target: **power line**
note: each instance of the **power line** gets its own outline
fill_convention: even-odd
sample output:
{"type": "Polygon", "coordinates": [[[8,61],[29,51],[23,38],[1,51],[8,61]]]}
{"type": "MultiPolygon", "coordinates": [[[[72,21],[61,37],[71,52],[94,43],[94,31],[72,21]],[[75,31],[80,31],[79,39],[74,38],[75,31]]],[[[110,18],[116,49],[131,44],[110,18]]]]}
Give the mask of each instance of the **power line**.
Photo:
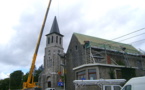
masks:
{"type": "Polygon", "coordinates": [[[145,39],[142,39],[137,41],[131,42],[131,44],[134,43],[142,41],[144,41],[145,39]]]}
{"type": "Polygon", "coordinates": [[[142,30],[145,29],[145,28],[143,28],[138,30],[137,30],[127,34],[113,39],[111,40],[115,40],[123,37],[131,34],[142,30]]]}
{"type": "MultiPolygon", "coordinates": [[[[112,39],[111,41],[121,38],[134,33],[145,29],[145,28],[142,28],[138,30],[132,32],[119,37],[112,39]]],[[[110,43],[111,42],[107,41],[103,43],[108,43],[106,42],[110,43]]]]}
{"type": "Polygon", "coordinates": [[[136,35],[125,39],[119,41],[124,41],[135,37],[145,34],[145,33],[141,33],[143,34],[136,35]]]}

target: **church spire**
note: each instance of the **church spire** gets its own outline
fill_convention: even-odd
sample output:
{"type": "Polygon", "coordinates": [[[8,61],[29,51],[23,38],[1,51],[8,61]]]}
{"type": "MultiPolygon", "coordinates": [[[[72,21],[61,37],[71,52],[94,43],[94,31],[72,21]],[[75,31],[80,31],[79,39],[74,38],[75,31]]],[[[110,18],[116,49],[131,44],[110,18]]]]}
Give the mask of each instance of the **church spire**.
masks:
{"type": "Polygon", "coordinates": [[[60,33],[57,21],[56,16],[55,16],[51,29],[49,34],[54,33],[60,34],[60,33]]]}
{"type": "Polygon", "coordinates": [[[53,22],[52,27],[51,25],[50,33],[45,36],[52,34],[57,34],[61,36],[64,36],[61,34],[60,33],[57,21],[56,17],[55,15],[53,22]]]}

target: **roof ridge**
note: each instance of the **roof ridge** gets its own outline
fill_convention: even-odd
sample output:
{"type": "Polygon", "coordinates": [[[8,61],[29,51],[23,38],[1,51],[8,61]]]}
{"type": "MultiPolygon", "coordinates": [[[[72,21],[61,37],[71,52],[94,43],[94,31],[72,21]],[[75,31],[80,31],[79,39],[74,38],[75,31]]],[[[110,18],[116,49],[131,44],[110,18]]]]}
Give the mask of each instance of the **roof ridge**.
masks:
{"type": "MultiPolygon", "coordinates": [[[[129,45],[132,46],[132,45],[124,43],[122,43],[114,41],[101,38],[93,36],[82,34],[74,32],[74,34],[77,34],[85,36],[94,38],[103,40],[107,42],[112,42],[125,45],[129,45]]],[[[106,43],[106,44],[110,44],[111,43],[106,43]]],[[[102,43],[103,44],[105,44],[105,43],[106,42],[102,43]]],[[[92,41],[91,40],[91,42],[92,42],[92,41]]]]}
{"type": "MultiPolygon", "coordinates": [[[[85,41],[88,41],[86,40],[90,41],[90,44],[98,47],[104,47],[104,45],[110,46],[107,48],[111,48],[110,49],[114,47],[116,47],[116,51],[118,47],[119,48],[127,48],[127,50],[132,50],[138,53],[139,52],[136,48],[129,44],[126,44],[118,42],[113,41],[100,38],[92,36],[82,34],[78,33],[74,33],[74,34],[80,43],[81,44],[85,44],[84,40],[85,41]],[[104,43],[104,42],[108,42],[109,43],[104,43]]],[[[131,51],[126,51],[129,52],[133,52],[131,51]]]]}

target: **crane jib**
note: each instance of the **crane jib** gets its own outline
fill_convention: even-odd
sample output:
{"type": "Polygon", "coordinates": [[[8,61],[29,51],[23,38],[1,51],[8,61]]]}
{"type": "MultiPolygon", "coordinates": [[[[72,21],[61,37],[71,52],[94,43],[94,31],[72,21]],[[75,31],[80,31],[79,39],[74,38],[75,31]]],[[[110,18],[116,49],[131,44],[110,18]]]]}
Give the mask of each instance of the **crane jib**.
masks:
{"type": "Polygon", "coordinates": [[[42,36],[45,25],[48,13],[50,8],[51,2],[53,0],[50,0],[48,4],[48,5],[44,18],[40,32],[36,46],[35,51],[33,57],[33,58],[30,69],[28,77],[27,82],[24,82],[23,85],[23,89],[28,88],[33,88],[38,86],[34,83],[36,82],[33,82],[33,72],[35,67],[35,63],[37,56],[37,55],[39,48],[42,36]]]}

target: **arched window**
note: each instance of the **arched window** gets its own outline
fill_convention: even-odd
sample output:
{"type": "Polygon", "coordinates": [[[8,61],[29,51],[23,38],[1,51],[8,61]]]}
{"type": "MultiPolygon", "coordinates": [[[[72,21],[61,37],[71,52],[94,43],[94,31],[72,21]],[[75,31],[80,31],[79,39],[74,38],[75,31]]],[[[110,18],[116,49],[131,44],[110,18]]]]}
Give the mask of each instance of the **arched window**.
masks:
{"type": "Polygon", "coordinates": [[[76,44],[75,48],[77,51],[78,48],[76,44]]]}
{"type": "Polygon", "coordinates": [[[48,44],[50,44],[50,37],[48,37],[48,44]]]}
{"type": "Polygon", "coordinates": [[[61,36],[59,39],[59,44],[61,44],[61,36]]]}
{"type": "Polygon", "coordinates": [[[52,37],[51,40],[52,38],[51,43],[53,43],[53,35],[52,37]]]}
{"type": "Polygon", "coordinates": [[[56,36],[56,43],[58,43],[58,36],[56,36]]]}

